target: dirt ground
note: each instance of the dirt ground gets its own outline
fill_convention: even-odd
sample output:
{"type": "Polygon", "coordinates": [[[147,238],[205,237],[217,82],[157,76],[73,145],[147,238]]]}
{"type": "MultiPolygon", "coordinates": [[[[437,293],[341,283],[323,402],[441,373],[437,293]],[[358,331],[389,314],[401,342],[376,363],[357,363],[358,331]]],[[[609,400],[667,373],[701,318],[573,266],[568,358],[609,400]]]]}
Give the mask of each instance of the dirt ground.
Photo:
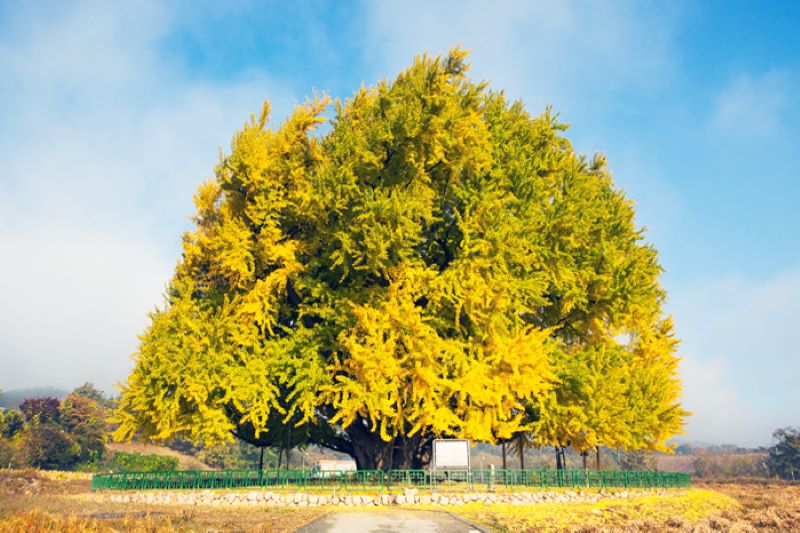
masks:
{"type": "MultiPolygon", "coordinates": [[[[128,532],[197,531],[209,532],[234,531],[286,532],[297,530],[335,509],[317,508],[249,508],[245,511],[236,508],[153,506],[95,501],[90,496],[90,480],[88,475],[82,474],[0,470],[0,532],[35,531],[124,531],[128,532]]],[[[572,522],[568,527],[559,526],[554,530],[591,531],[800,531],[800,484],[739,480],[735,482],[696,484],[701,489],[708,489],[731,497],[739,503],[716,514],[693,520],[679,517],[663,518],[663,514],[640,520],[633,514],[619,521],[622,508],[617,506],[615,521],[595,520],[603,514],[591,510],[591,523],[572,522]]],[[[547,511],[565,515],[574,511],[567,502],[563,508],[550,510],[538,505],[505,510],[500,507],[484,506],[476,512],[448,509],[499,531],[542,531],[555,529],[531,518],[547,511]]],[[[574,516],[579,522],[581,514],[576,512],[574,516]]]]}

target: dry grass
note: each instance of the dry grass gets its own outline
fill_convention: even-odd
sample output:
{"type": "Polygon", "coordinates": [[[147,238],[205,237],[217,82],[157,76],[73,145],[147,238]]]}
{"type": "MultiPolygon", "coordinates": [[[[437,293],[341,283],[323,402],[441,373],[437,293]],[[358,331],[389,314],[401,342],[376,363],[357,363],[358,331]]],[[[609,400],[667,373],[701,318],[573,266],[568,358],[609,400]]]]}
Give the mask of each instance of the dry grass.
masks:
{"type": "Polygon", "coordinates": [[[738,512],[731,516],[723,516],[730,523],[721,523],[721,530],[729,529],[735,527],[744,530],[775,531],[800,531],[800,484],[783,483],[771,480],[739,480],[735,482],[713,483],[704,483],[703,487],[715,490],[732,497],[738,501],[741,506],[738,512]]]}
{"type": "Polygon", "coordinates": [[[472,505],[457,509],[458,514],[502,532],[576,531],[583,532],[618,531],[705,531],[745,532],[762,531],[789,532],[800,531],[800,484],[790,484],[764,480],[739,480],[735,482],[704,483],[682,494],[678,492],[663,497],[655,496],[629,500],[602,500],[596,503],[549,503],[526,506],[494,506],[472,505]]]}
{"type": "Polygon", "coordinates": [[[226,510],[198,510],[189,508],[181,510],[169,509],[165,511],[150,509],[126,508],[108,509],[95,513],[57,511],[53,512],[36,509],[12,514],[0,520],[0,533],[52,531],[65,532],[119,532],[136,533],[140,532],[157,533],[177,531],[185,532],[240,531],[271,533],[292,532],[321,515],[323,510],[301,509],[250,510],[246,512],[226,510]]]}
{"type": "Polygon", "coordinates": [[[85,479],[63,479],[69,477],[34,471],[0,470],[0,533],[26,531],[31,532],[48,531],[71,532],[145,532],[158,533],[172,531],[198,532],[217,531],[292,532],[326,512],[320,508],[248,508],[245,513],[240,509],[188,506],[164,506],[141,504],[125,504],[100,501],[90,497],[90,482],[85,479]]]}
{"type": "Polygon", "coordinates": [[[506,532],[569,531],[639,531],[690,530],[710,517],[737,510],[738,505],[734,499],[720,493],[708,490],[693,489],[626,499],[606,499],[595,502],[542,503],[530,505],[495,505],[471,504],[457,509],[457,514],[486,525],[496,530],[506,532]]]}

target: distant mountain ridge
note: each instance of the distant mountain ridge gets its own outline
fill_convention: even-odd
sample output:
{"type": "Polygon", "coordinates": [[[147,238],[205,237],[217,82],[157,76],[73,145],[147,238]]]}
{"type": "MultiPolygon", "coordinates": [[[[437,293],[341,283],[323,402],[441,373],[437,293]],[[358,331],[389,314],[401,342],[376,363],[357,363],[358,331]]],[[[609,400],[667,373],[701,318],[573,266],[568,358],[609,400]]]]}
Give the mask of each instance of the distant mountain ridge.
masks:
{"type": "Polygon", "coordinates": [[[52,397],[61,400],[65,398],[70,392],[66,390],[50,387],[35,387],[37,388],[19,389],[4,391],[0,395],[0,407],[7,409],[18,408],[21,403],[27,398],[44,397],[52,397]]]}

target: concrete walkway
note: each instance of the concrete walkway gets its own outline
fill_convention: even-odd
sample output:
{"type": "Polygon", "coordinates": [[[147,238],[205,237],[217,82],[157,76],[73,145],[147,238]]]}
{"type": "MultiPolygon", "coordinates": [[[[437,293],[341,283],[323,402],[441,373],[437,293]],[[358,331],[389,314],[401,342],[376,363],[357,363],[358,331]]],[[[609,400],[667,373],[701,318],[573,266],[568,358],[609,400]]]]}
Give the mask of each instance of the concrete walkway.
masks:
{"type": "Polygon", "coordinates": [[[482,529],[461,520],[446,512],[405,510],[383,510],[379,511],[334,511],[299,529],[297,533],[473,533],[484,533],[482,529]]]}

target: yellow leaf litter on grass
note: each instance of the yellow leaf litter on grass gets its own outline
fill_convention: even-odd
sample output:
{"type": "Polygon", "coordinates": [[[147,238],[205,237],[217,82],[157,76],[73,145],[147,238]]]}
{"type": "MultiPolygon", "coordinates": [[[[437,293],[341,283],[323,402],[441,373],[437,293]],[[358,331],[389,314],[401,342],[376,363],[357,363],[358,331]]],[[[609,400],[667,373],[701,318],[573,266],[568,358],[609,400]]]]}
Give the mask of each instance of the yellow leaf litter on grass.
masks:
{"type": "Polygon", "coordinates": [[[499,530],[512,532],[573,530],[582,527],[620,528],[637,522],[646,521],[664,525],[670,520],[694,524],[706,518],[738,507],[738,503],[730,497],[714,491],[693,489],[664,495],[657,494],[627,499],[609,499],[596,502],[575,502],[561,503],[551,502],[528,505],[498,504],[470,504],[460,507],[456,511],[459,515],[499,530]]]}

